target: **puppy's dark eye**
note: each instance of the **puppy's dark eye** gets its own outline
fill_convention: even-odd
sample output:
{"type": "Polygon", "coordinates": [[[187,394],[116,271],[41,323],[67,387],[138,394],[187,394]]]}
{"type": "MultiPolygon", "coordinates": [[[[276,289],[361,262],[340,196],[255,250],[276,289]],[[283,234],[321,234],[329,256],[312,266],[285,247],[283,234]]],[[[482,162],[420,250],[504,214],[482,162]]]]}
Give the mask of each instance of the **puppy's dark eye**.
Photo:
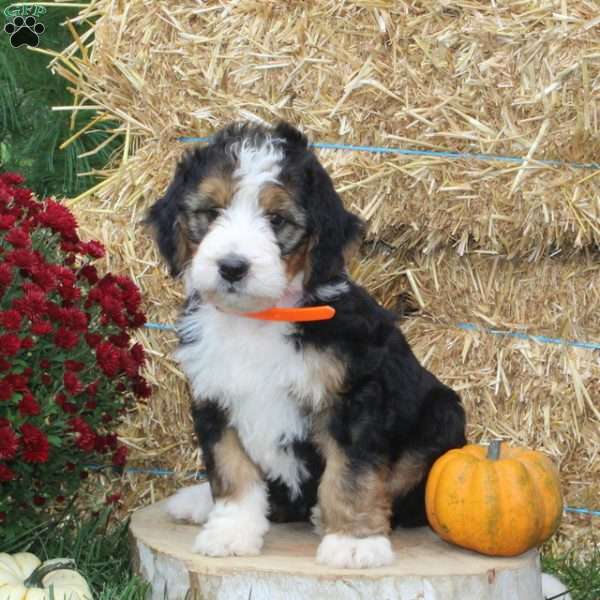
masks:
{"type": "Polygon", "coordinates": [[[199,209],[195,211],[194,210],[194,214],[205,217],[210,224],[213,221],[218,217],[220,213],[217,209],[199,209]]]}
{"type": "Polygon", "coordinates": [[[280,228],[285,224],[286,220],[283,216],[278,213],[270,213],[268,216],[269,221],[273,228],[276,229],[280,228]]]}

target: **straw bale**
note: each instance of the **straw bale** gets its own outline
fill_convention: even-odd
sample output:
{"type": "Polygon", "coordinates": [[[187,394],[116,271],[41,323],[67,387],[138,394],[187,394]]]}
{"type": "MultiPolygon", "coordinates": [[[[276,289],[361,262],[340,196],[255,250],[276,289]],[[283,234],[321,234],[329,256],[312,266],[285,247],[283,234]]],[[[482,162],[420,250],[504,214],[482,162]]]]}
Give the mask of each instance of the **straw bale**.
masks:
{"type": "Polygon", "coordinates": [[[124,155],[137,154],[128,165],[129,181],[112,181],[100,191],[100,197],[139,199],[141,189],[160,189],[165,172],[177,150],[176,136],[189,134],[206,135],[225,122],[242,118],[271,121],[282,118],[297,123],[315,140],[527,156],[526,165],[432,158],[348,155],[331,160],[336,179],[360,207],[370,205],[376,233],[404,245],[431,248],[450,242],[459,253],[474,248],[539,257],[548,249],[597,245],[600,241],[600,181],[597,172],[544,166],[536,159],[596,160],[600,146],[598,93],[600,89],[600,26],[595,2],[560,3],[544,0],[503,3],[374,1],[242,2],[144,1],[119,2],[96,0],[83,13],[100,14],[84,53],[77,39],[54,63],[54,69],[74,82],[81,105],[99,106],[103,115],[114,118],[128,134],[124,155]]]}
{"type": "MultiPolygon", "coordinates": [[[[470,438],[483,441],[496,435],[545,450],[560,462],[569,503],[599,509],[599,352],[461,330],[455,324],[465,321],[488,327],[567,338],[600,341],[599,293],[600,171],[541,165],[539,159],[596,161],[599,153],[600,27],[596,2],[543,0],[512,2],[351,0],[294,1],[94,0],[72,23],[93,26],[52,62],[52,69],[72,83],[79,106],[99,106],[100,117],[113,119],[126,141],[91,192],[70,201],[86,231],[107,243],[109,268],[131,275],[143,289],[150,321],[172,322],[182,292],[168,279],[150,240],[137,224],[148,205],[164,191],[183,146],[175,140],[180,135],[207,135],[233,119],[288,120],[297,124],[315,141],[526,156],[526,164],[334,151],[319,152],[349,208],[368,219],[369,237],[352,271],[388,308],[401,311],[408,303],[417,309],[402,325],[419,358],[442,379],[459,390],[468,409],[470,438]]],[[[170,356],[175,340],[172,332],[145,331],[139,334],[151,357],[147,375],[156,389],[153,398],[130,414],[121,430],[135,465],[175,468],[174,480],[127,474],[126,509],[161,497],[185,480],[185,471],[201,467],[201,458],[193,447],[186,384],[170,356]]],[[[578,540],[599,527],[579,517],[568,517],[559,542],[578,540]]]]}

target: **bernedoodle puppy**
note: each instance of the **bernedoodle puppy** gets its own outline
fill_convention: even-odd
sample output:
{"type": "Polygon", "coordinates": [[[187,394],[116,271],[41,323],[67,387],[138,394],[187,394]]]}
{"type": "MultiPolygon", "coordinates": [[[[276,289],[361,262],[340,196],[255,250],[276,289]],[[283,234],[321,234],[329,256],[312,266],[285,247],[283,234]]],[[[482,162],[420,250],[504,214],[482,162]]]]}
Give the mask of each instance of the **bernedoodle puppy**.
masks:
{"type": "Polygon", "coordinates": [[[301,133],[285,122],[272,127],[235,123],[218,132],[207,145],[190,150],[181,160],[165,195],[153,205],[147,218],[172,275],[183,279],[187,299],[177,324],[179,346],[175,356],[190,380],[193,419],[210,483],[180,490],[167,504],[172,516],[203,524],[193,546],[196,552],[212,556],[259,554],[269,523],[312,519],[323,535],[317,555],[318,562],[340,567],[373,567],[389,564],[394,558],[388,535],[393,527],[425,524],[424,490],[427,474],[435,459],[448,450],[465,444],[465,419],[459,396],[419,364],[396,324],[394,315],[378,305],[363,288],[351,281],[346,270],[347,257],[360,242],[364,227],[360,219],[345,209],[329,177],[301,133]],[[307,307],[325,305],[335,308],[335,316],[328,321],[286,322],[249,318],[251,313],[273,307],[307,307]]]}

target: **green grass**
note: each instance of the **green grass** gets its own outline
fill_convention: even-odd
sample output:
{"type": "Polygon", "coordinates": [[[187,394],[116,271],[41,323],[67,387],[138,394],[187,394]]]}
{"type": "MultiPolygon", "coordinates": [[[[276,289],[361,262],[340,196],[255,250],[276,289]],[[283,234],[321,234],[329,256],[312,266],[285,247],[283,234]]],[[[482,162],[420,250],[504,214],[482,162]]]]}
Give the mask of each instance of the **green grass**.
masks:
{"type": "Polygon", "coordinates": [[[97,516],[81,520],[72,514],[59,525],[45,525],[13,542],[10,547],[0,549],[7,552],[31,551],[41,559],[64,557],[74,559],[78,569],[88,581],[93,592],[95,600],[144,600],[148,586],[132,572],[128,542],[128,523],[116,521],[108,509],[97,516]]]}
{"type": "Polygon", "coordinates": [[[589,559],[583,560],[574,552],[560,556],[546,554],[542,556],[542,566],[543,570],[558,577],[570,591],[573,600],[600,600],[600,546],[594,545],[589,559]]]}

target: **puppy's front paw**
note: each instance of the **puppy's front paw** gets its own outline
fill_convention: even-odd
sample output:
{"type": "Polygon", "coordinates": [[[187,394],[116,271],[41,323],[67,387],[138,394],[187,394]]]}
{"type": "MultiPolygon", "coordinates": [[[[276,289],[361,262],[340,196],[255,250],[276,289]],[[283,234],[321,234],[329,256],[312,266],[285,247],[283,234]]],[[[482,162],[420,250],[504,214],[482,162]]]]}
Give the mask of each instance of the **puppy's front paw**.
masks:
{"type": "Polygon", "coordinates": [[[225,517],[210,518],[195,539],[193,551],[208,556],[250,556],[259,554],[263,544],[263,535],[254,527],[248,527],[236,520],[225,517]]]}
{"type": "Polygon", "coordinates": [[[187,487],[180,490],[168,499],[166,505],[166,509],[169,515],[175,519],[180,520],[184,520],[200,524],[205,522],[214,505],[210,485],[207,481],[206,483],[187,487]]]}
{"type": "Polygon", "coordinates": [[[338,534],[328,534],[322,539],[317,552],[317,561],[328,566],[340,568],[371,568],[389,565],[393,562],[394,556],[390,541],[387,537],[380,535],[361,538],[338,534]]]}

